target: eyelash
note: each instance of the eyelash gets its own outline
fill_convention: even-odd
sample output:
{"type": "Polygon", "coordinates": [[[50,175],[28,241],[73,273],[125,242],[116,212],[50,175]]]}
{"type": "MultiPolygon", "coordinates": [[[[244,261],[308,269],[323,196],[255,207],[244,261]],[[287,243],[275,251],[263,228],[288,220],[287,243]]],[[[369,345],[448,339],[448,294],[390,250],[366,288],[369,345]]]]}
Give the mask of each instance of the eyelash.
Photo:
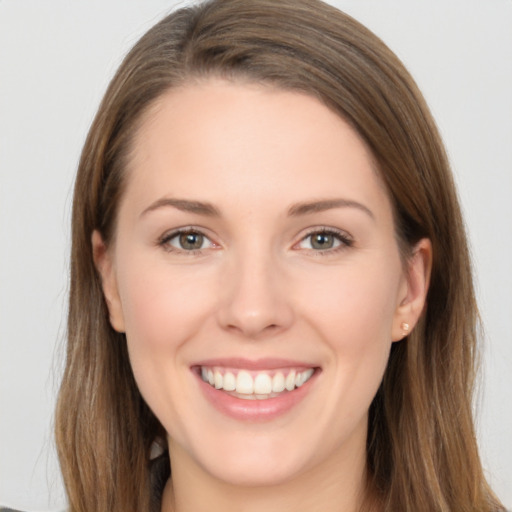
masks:
{"type": "Polygon", "coordinates": [[[354,240],[349,234],[344,231],[329,227],[315,227],[308,231],[295,246],[303,242],[314,235],[323,235],[332,236],[340,243],[337,247],[325,249],[305,249],[315,256],[327,256],[339,253],[354,245],[354,240]]]}
{"type": "MultiPolygon", "coordinates": [[[[329,227],[312,228],[293,246],[295,247],[314,235],[321,235],[332,236],[340,243],[337,247],[325,249],[305,249],[314,255],[322,256],[331,255],[347,249],[353,246],[354,242],[351,236],[344,231],[329,227]]],[[[157,240],[157,245],[163,247],[167,252],[184,253],[188,255],[199,255],[203,254],[204,249],[197,249],[189,250],[176,248],[170,245],[170,241],[182,235],[191,234],[201,235],[212,244],[215,245],[205,233],[200,229],[192,227],[178,229],[164,235],[157,240]]]]}
{"type": "Polygon", "coordinates": [[[203,233],[200,229],[192,227],[185,228],[181,228],[165,234],[157,240],[157,245],[161,246],[165,251],[173,253],[184,253],[188,255],[201,255],[205,249],[195,249],[191,250],[181,249],[174,247],[170,245],[170,241],[182,235],[192,234],[201,235],[212,244],[215,245],[208,236],[203,233]]]}

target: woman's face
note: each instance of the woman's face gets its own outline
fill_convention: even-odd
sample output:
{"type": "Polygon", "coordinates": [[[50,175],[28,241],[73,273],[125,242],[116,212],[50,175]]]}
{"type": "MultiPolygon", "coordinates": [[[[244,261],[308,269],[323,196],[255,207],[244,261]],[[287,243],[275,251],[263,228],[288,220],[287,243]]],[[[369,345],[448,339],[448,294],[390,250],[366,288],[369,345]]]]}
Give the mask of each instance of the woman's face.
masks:
{"type": "Polygon", "coordinates": [[[97,232],[92,238],[114,329],[125,331],[133,372],[142,395],[168,432],[173,470],[181,464],[224,481],[239,484],[262,485],[286,481],[305,473],[347,464],[356,471],[363,471],[368,409],[382,379],[392,342],[404,337],[402,322],[413,324],[422,306],[421,265],[411,279],[403,270],[394,231],[391,206],[367,148],[349,125],[311,96],[261,86],[211,81],[168,91],[147,114],[136,137],[127,172],[127,186],[120,205],[115,242],[106,251],[97,232]]]}

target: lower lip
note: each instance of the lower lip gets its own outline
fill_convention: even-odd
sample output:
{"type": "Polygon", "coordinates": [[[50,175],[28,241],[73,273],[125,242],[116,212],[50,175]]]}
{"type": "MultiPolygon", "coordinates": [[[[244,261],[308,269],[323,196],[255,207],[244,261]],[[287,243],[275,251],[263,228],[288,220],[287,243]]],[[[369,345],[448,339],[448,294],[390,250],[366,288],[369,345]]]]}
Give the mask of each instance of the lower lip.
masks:
{"type": "Polygon", "coordinates": [[[201,390],[206,398],[217,410],[226,415],[237,420],[257,422],[269,421],[280,416],[285,414],[301,402],[306,396],[314,383],[319,372],[317,369],[311,378],[304,384],[300,387],[288,392],[285,392],[276,397],[265,399],[241,399],[230,395],[223,391],[216,389],[196,374],[201,390]]]}

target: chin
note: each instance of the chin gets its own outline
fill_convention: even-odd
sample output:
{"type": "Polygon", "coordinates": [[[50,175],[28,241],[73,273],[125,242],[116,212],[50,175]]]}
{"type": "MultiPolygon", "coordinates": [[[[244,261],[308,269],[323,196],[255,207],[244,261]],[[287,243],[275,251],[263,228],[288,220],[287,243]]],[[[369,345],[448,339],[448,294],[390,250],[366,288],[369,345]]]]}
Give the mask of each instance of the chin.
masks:
{"type": "Polygon", "coordinates": [[[307,470],[303,463],[295,458],[283,457],[270,457],[253,452],[244,454],[236,454],[230,458],[225,458],[221,464],[215,462],[208,467],[203,468],[209,473],[217,479],[229,485],[240,487],[268,487],[285,484],[294,479],[301,473],[307,470]]]}
{"type": "Polygon", "coordinates": [[[203,437],[174,436],[174,441],[169,436],[169,445],[172,467],[173,461],[180,466],[184,464],[188,467],[187,474],[202,474],[229,486],[246,487],[264,487],[284,484],[316,465],[319,454],[318,445],[311,437],[291,435],[289,430],[275,426],[265,433],[269,426],[243,426],[237,430],[231,430],[222,434],[212,424],[211,429],[203,429],[203,437]]]}

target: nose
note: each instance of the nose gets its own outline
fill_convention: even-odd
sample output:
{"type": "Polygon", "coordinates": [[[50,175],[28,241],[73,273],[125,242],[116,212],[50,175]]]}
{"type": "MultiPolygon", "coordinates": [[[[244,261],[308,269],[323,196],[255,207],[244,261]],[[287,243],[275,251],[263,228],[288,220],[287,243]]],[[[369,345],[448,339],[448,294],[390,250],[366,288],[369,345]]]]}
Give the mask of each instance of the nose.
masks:
{"type": "Polygon", "coordinates": [[[224,329],[254,340],[277,334],[287,329],[292,324],[294,316],[290,291],[286,276],[276,259],[260,250],[255,250],[249,254],[236,256],[227,265],[220,284],[220,293],[218,305],[218,320],[220,325],[224,329]]]}

